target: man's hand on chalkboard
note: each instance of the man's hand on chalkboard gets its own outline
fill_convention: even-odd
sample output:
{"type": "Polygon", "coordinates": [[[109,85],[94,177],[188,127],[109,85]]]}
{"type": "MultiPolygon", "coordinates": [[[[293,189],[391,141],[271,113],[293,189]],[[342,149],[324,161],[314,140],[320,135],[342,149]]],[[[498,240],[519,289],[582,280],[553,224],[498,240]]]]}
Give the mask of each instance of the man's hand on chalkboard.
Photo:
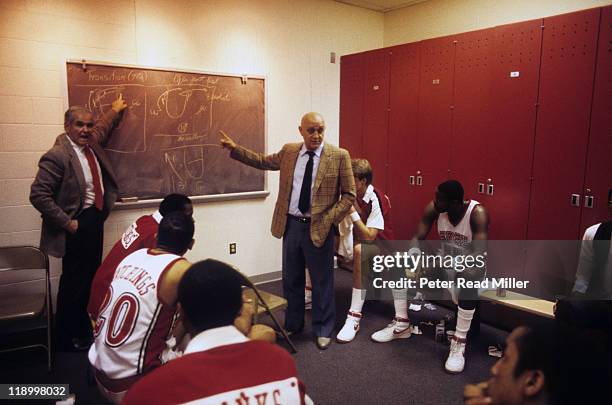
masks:
{"type": "Polygon", "coordinates": [[[127,107],[127,103],[126,102],[123,98],[121,92],[118,97],[114,102],[113,100],[111,107],[114,111],[118,113],[125,109],[127,107]]]}
{"type": "Polygon", "coordinates": [[[222,130],[219,130],[220,135],[221,133],[222,138],[220,139],[220,143],[222,147],[232,150],[236,148],[237,144],[222,130]]]}

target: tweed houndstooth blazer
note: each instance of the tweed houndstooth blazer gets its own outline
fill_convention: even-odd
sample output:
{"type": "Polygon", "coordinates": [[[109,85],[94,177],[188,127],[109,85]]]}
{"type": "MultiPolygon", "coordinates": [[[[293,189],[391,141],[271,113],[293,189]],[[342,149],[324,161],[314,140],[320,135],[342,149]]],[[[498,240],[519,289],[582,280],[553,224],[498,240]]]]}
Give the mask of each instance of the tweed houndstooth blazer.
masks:
{"type": "MultiPolygon", "coordinates": [[[[356,197],[355,187],[350,158],[348,151],[325,142],[323,149],[311,196],[311,215],[310,236],[314,246],[322,247],[333,224],[337,225],[347,214],[356,197]]],[[[299,153],[303,143],[295,143],[285,144],[279,152],[268,155],[254,152],[239,146],[232,150],[230,156],[235,159],[250,166],[264,170],[280,170],[279,192],[273,216],[271,229],[272,235],[278,238],[282,238],[285,231],[289,204],[291,196],[294,170],[299,153]]]]}

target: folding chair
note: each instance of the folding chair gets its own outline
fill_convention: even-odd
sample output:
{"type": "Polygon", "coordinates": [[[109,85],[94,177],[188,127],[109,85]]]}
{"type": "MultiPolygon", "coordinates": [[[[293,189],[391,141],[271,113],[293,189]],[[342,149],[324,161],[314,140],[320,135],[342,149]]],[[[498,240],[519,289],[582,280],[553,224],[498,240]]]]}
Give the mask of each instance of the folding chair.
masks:
{"type": "Polygon", "coordinates": [[[37,347],[42,347],[47,351],[48,371],[52,371],[52,358],[51,335],[52,311],[51,290],[49,264],[48,256],[37,247],[29,246],[16,246],[12,247],[0,247],[0,286],[11,285],[4,293],[0,294],[0,334],[6,336],[46,328],[47,338],[46,344],[37,344],[12,347],[0,351],[0,353],[37,347]]]}
{"type": "Polygon", "coordinates": [[[297,353],[297,350],[286,331],[279,322],[272,311],[276,309],[286,308],[287,302],[284,298],[273,295],[273,294],[261,291],[252,283],[248,277],[241,273],[238,269],[234,268],[234,269],[241,277],[243,281],[242,285],[248,289],[246,293],[247,297],[251,297],[255,302],[255,320],[257,316],[265,311],[272,319],[278,329],[291,348],[293,353],[297,353]],[[260,304],[263,308],[263,310],[259,308],[260,304]]]}

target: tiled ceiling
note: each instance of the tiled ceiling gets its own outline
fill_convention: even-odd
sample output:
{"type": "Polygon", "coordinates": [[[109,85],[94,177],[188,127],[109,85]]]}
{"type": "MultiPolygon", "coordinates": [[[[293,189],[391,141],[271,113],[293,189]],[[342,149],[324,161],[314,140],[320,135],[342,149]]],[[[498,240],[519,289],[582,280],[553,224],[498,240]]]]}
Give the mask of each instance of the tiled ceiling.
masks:
{"type": "Polygon", "coordinates": [[[335,0],[335,1],[360,7],[380,12],[385,12],[409,6],[429,0],[335,0]]]}

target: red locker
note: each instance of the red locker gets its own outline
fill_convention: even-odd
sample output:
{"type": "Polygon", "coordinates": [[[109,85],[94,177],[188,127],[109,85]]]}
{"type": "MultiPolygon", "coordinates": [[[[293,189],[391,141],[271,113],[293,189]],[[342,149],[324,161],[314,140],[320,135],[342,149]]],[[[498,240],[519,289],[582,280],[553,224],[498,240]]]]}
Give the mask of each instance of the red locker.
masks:
{"type": "Polygon", "coordinates": [[[542,32],[542,19],[496,27],[493,41],[492,66],[492,86],[486,100],[488,106],[486,148],[486,176],[480,180],[487,193],[489,185],[493,185],[492,194],[486,194],[486,202],[491,221],[490,238],[500,240],[524,240],[527,235],[527,223],[529,211],[529,199],[535,130],[542,32]]]}
{"type": "Polygon", "coordinates": [[[387,149],[388,116],[389,102],[389,49],[380,49],[375,51],[371,51],[364,54],[365,68],[365,85],[364,94],[365,100],[363,114],[363,146],[360,157],[368,159],[372,167],[376,180],[376,187],[386,191],[387,149]]]}
{"type": "Polygon", "coordinates": [[[451,143],[454,61],[455,51],[454,37],[449,36],[423,41],[421,43],[420,74],[417,131],[417,185],[411,194],[415,204],[424,210],[426,204],[433,198],[435,189],[437,185],[448,178],[451,143]]]}
{"type": "Polygon", "coordinates": [[[412,238],[424,207],[416,204],[411,197],[411,191],[415,186],[415,174],[417,170],[417,155],[416,148],[419,78],[420,65],[419,58],[420,42],[397,46],[390,48],[391,55],[390,64],[390,100],[388,144],[387,192],[392,205],[392,217],[396,239],[405,240],[412,238]]]}
{"type": "Polygon", "coordinates": [[[580,230],[580,236],[590,225],[610,219],[607,209],[608,190],[612,187],[612,163],[610,157],[612,153],[612,5],[602,9],[602,14],[600,28],[593,103],[591,118],[591,126],[586,164],[586,170],[582,203],[582,214],[580,230]]]}
{"type": "Polygon", "coordinates": [[[460,181],[464,187],[466,198],[483,199],[478,193],[477,183],[485,177],[486,139],[488,135],[486,129],[487,110],[490,106],[487,99],[491,83],[491,55],[494,29],[487,29],[460,34],[455,36],[456,46],[454,89],[452,140],[449,177],[460,181]]]}
{"type": "Polygon", "coordinates": [[[360,156],[362,152],[362,131],[363,127],[362,123],[364,96],[364,82],[365,78],[364,59],[364,54],[358,54],[342,56],[340,69],[341,73],[340,80],[340,119],[339,140],[340,146],[348,150],[351,156],[360,156]]]}
{"type": "Polygon", "coordinates": [[[492,85],[485,102],[489,107],[486,119],[487,124],[486,151],[486,176],[479,180],[479,187],[484,189],[484,194],[477,194],[482,199],[488,211],[490,219],[489,236],[490,240],[504,242],[492,242],[489,249],[488,274],[494,277],[514,277],[524,280],[525,262],[525,244],[520,242],[509,242],[524,240],[527,235],[527,226],[535,128],[542,32],[542,19],[495,27],[491,58],[492,72],[492,85]]]}
{"type": "Polygon", "coordinates": [[[531,198],[528,234],[529,239],[571,240],[579,238],[580,214],[591,109],[600,9],[593,9],[544,19],[539,99],[539,109],[537,118],[531,198]]]}
{"type": "Polygon", "coordinates": [[[527,294],[551,300],[554,294],[564,294],[571,289],[577,264],[580,217],[591,109],[600,14],[600,9],[593,9],[544,19],[539,99],[534,147],[533,179],[531,191],[528,239],[532,240],[528,249],[524,276],[532,282],[527,294]],[[543,242],[535,247],[533,240],[557,240],[554,244],[543,242]]]}

